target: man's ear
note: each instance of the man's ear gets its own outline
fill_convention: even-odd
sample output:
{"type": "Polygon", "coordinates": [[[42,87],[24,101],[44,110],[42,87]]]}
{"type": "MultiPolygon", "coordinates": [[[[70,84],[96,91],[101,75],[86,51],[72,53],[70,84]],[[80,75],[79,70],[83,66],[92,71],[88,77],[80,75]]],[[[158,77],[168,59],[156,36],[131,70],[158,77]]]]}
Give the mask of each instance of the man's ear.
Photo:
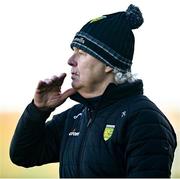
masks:
{"type": "Polygon", "coordinates": [[[112,72],[113,70],[113,68],[109,66],[106,66],[105,68],[105,72],[108,73],[112,72]]]}

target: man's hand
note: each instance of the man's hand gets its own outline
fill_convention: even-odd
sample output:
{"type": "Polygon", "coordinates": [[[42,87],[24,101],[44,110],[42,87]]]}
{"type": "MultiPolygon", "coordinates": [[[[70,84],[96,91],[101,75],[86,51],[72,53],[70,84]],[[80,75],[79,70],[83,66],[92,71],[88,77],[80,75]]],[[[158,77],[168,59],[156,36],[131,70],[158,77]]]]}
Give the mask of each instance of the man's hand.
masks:
{"type": "Polygon", "coordinates": [[[58,77],[57,76],[53,76],[53,78],[44,80],[45,81],[39,81],[37,88],[35,92],[34,99],[34,104],[39,108],[43,110],[47,110],[51,108],[55,108],[59,106],[63,103],[64,103],[67,98],[76,92],[73,88],[71,88],[62,93],[61,91],[61,87],[66,76],[65,72],[58,77]]]}

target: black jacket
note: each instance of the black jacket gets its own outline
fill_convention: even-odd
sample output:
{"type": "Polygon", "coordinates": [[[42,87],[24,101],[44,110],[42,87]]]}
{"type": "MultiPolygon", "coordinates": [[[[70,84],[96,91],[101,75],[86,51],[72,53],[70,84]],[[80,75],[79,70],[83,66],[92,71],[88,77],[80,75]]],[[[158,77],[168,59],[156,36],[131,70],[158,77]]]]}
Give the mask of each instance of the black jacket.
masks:
{"type": "Polygon", "coordinates": [[[170,177],[175,148],[176,148],[176,135],[170,123],[164,115],[148,98],[143,95],[142,80],[131,84],[126,83],[118,86],[111,84],[108,86],[104,93],[96,102],[96,106],[85,99],[78,94],[73,95],[72,98],[81,103],[60,114],[54,116],[52,120],[45,123],[51,112],[43,112],[37,109],[33,103],[29,104],[22,115],[20,119],[11,143],[10,152],[11,159],[15,164],[26,167],[31,167],[53,162],[60,162],[60,176],[63,177],[150,177],[170,177]]]}

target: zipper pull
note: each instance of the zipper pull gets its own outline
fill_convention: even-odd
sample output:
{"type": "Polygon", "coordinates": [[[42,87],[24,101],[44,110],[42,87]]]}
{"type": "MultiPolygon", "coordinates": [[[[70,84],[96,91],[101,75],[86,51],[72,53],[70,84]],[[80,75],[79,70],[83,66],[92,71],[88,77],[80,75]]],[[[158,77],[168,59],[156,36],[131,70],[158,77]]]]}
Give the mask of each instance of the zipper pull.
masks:
{"type": "Polygon", "coordinates": [[[92,122],[92,118],[90,118],[87,124],[87,126],[88,128],[91,123],[92,122]]]}
{"type": "Polygon", "coordinates": [[[93,112],[89,107],[88,110],[88,120],[87,127],[89,127],[89,126],[92,122],[93,121],[92,118],[92,112],[93,112]]]}

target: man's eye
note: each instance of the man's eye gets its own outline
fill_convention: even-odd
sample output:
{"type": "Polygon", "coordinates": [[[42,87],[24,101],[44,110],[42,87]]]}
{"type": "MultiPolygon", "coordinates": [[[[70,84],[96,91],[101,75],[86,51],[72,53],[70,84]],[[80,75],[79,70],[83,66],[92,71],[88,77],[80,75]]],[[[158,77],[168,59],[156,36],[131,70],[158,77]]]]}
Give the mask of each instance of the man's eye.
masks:
{"type": "Polygon", "coordinates": [[[81,55],[85,55],[85,52],[81,50],[80,50],[77,52],[81,55]]]}

